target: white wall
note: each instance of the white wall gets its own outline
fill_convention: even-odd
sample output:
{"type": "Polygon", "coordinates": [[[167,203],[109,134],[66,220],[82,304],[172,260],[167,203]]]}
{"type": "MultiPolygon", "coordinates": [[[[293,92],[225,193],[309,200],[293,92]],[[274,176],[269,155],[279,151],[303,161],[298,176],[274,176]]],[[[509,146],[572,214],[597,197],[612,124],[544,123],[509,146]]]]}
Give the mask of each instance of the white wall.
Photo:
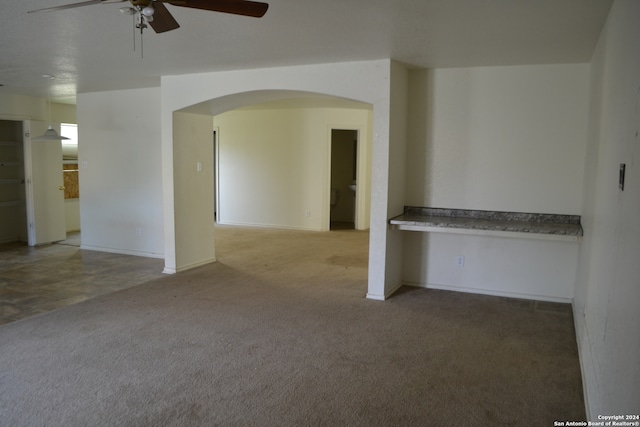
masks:
{"type": "Polygon", "coordinates": [[[163,242],[162,183],[160,130],[160,90],[156,88],[77,94],[77,113],[79,136],[80,209],[82,229],[82,248],[162,258],[164,248],[163,242]]]}
{"type": "Polygon", "coordinates": [[[640,311],[637,306],[640,299],[640,228],[639,224],[640,202],[640,177],[638,161],[640,154],[640,51],[637,44],[640,39],[640,2],[633,0],[615,0],[592,61],[591,98],[591,109],[582,219],[585,236],[580,253],[577,286],[575,294],[574,313],[588,414],[594,421],[599,414],[637,414],[640,407],[640,335],[640,311]],[[627,163],[625,191],[618,190],[619,163],[627,163]]]}
{"type": "Polygon", "coordinates": [[[78,197],[74,199],[65,199],[65,209],[66,231],[69,232],[73,232],[81,230],[80,223],[80,202],[78,197]]]}
{"type": "MultiPolygon", "coordinates": [[[[587,64],[445,69],[410,72],[409,145],[407,155],[406,205],[451,208],[579,215],[581,209],[588,109],[588,88],[589,68],[587,64]]],[[[572,301],[579,243],[478,236],[405,232],[403,282],[413,285],[557,301],[572,301]],[[465,256],[465,267],[454,266],[458,255],[465,256]]]]}
{"type": "MultiPolygon", "coordinates": [[[[46,98],[42,98],[12,94],[0,94],[0,119],[5,120],[36,120],[49,121],[49,112],[46,98]]],[[[53,103],[52,101],[51,106],[51,119],[53,123],[76,123],[76,105],[53,103]]]]}
{"type": "Polygon", "coordinates": [[[572,302],[574,288],[579,244],[574,242],[552,241],[529,239],[438,233],[405,232],[404,243],[404,269],[403,282],[408,285],[448,290],[558,302],[572,302]],[[464,256],[464,267],[459,267],[456,263],[458,256],[464,256]]]}
{"type": "Polygon", "coordinates": [[[411,72],[410,148],[407,167],[407,204],[419,206],[566,214],[579,214],[581,204],[588,104],[589,64],[441,69],[411,72]]]}
{"type": "MultiPolygon", "coordinates": [[[[174,112],[173,117],[173,141],[182,149],[174,151],[173,163],[174,171],[175,204],[181,208],[175,210],[176,246],[181,249],[177,253],[180,270],[191,268],[215,261],[214,234],[214,200],[213,183],[214,177],[213,154],[213,124],[210,116],[180,112],[174,112]]],[[[165,269],[165,273],[175,273],[175,271],[165,269]]]]}
{"type": "MultiPolygon", "coordinates": [[[[406,180],[406,163],[407,153],[409,94],[409,72],[405,67],[397,63],[391,63],[389,115],[389,154],[387,162],[384,166],[388,174],[388,184],[386,198],[386,210],[375,214],[386,214],[387,220],[402,213],[405,204],[406,180]]],[[[374,299],[385,299],[392,295],[402,284],[403,246],[404,233],[394,230],[389,230],[386,235],[385,272],[385,279],[384,292],[381,296],[369,292],[368,297],[374,299]]],[[[379,169],[375,168],[373,173],[377,173],[379,169]]],[[[370,258],[370,263],[375,261],[370,258]]]]}
{"type": "Polygon", "coordinates": [[[24,120],[28,119],[35,120],[47,120],[46,99],[27,96],[0,93],[0,119],[7,120],[24,120]]]}
{"type": "Polygon", "coordinates": [[[68,104],[63,104],[51,102],[51,118],[54,123],[70,123],[72,124],[77,123],[77,112],[76,105],[68,104]]]}
{"type": "MultiPolygon", "coordinates": [[[[219,223],[319,230],[329,230],[329,225],[331,128],[359,129],[361,140],[362,190],[365,195],[369,194],[367,154],[371,148],[369,111],[365,109],[325,108],[266,109],[261,108],[234,110],[215,116],[214,125],[219,128],[219,171],[220,187],[218,217],[219,223]]],[[[361,228],[367,228],[369,223],[363,223],[361,228]]]]}

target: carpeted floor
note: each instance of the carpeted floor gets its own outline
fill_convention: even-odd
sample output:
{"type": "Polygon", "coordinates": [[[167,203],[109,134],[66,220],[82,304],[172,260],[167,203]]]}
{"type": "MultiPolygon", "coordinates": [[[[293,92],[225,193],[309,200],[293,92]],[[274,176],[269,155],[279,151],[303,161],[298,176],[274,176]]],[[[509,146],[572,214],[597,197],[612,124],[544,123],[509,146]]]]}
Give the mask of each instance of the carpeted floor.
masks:
{"type": "Polygon", "coordinates": [[[552,426],[554,420],[585,420],[581,380],[570,307],[563,305],[404,287],[387,302],[365,300],[368,233],[351,230],[323,233],[226,228],[217,229],[217,263],[159,279],[41,315],[0,326],[0,426],[85,426],[107,425],[144,426],[237,425],[276,426],[321,425],[362,426],[492,426],[511,425],[552,426]]]}

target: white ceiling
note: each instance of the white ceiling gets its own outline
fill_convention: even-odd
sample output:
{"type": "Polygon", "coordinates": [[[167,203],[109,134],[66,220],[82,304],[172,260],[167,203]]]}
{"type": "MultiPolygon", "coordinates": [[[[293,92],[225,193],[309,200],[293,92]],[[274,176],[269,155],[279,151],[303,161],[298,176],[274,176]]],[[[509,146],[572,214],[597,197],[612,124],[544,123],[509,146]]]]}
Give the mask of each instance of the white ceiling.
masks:
{"type": "Polygon", "coordinates": [[[161,76],[236,69],[391,58],[413,67],[455,67],[589,62],[612,0],[266,0],[271,5],[264,18],[251,18],[166,5],[182,28],[158,35],[148,28],[144,34],[144,58],[140,57],[140,39],[136,37],[137,52],[133,50],[134,37],[132,17],[121,14],[119,8],[128,4],[100,4],[47,13],[27,14],[28,10],[73,3],[80,0],[0,0],[0,85],[0,93],[14,93],[44,97],[50,94],[54,100],[74,102],[76,93],[129,88],[159,86],[161,76]],[[43,79],[42,74],[55,74],[56,80],[43,79]]]}

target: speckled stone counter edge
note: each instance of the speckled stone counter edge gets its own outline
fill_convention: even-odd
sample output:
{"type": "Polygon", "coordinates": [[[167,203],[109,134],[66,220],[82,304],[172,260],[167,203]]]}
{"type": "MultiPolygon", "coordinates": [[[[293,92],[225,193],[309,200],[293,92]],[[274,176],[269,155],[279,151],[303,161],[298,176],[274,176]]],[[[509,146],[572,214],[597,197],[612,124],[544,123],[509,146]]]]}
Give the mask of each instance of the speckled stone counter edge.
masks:
{"type": "Polygon", "coordinates": [[[511,212],[438,208],[405,206],[403,214],[390,220],[391,225],[402,225],[483,230],[517,232],[574,236],[582,236],[583,232],[580,222],[580,215],[569,215],[511,212]]]}

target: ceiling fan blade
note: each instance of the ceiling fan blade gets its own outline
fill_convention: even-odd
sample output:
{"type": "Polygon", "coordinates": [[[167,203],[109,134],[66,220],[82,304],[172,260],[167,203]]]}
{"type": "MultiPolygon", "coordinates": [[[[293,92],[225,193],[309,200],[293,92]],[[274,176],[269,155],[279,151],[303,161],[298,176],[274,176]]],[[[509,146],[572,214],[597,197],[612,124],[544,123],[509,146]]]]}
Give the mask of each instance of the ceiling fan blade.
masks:
{"type": "Polygon", "coordinates": [[[69,4],[40,9],[28,11],[27,13],[34,13],[47,12],[68,9],[84,6],[102,3],[117,3],[122,2],[127,0],[88,0],[86,1],[69,4]]]}
{"type": "Polygon", "coordinates": [[[157,33],[161,33],[169,31],[174,30],[180,27],[178,23],[166,7],[162,2],[157,1],[153,3],[153,7],[155,11],[153,15],[153,20],[149,24],[153,29],[157,33]]]}
{"type": "Polygon", "coordinates": [[[227,13],[253,17],[262,17],[266,13],[269,6],[267,3],[258,2],[246,0],[160,0],[176,6],[227,13]]]}

